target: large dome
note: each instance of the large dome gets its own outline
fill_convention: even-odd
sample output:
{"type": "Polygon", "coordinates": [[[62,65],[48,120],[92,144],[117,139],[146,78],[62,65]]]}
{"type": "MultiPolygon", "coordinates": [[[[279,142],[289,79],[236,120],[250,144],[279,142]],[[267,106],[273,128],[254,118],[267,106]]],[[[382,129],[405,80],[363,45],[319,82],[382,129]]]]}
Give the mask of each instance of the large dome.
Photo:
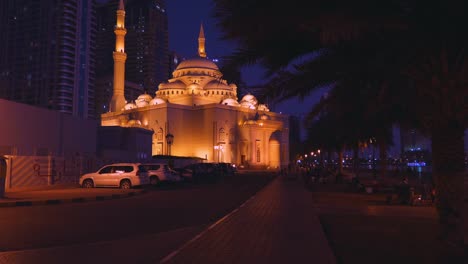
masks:
{"type": "Polygon", "coordinates": [[[177,67],[176,70],[179,70],[193,68],[204,68],[214,70],[219,70],[218,66],[213,62],[210,60],[205,58],[197,57],[198,58],[194,58],[182,61],[177,67]]]}

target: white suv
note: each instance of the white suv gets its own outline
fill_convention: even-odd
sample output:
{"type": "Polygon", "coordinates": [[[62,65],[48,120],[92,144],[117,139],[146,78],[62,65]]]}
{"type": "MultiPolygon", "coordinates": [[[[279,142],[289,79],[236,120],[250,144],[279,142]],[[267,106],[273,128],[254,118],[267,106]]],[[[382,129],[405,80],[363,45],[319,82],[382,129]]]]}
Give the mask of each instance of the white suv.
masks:
{"type": "Polygon", "coordinates": [[[146,163],[141,165],[148,171],[149,181],[151,185],[157,185],[161,182],[177,182],[182,181],[182,177],[180,176],[178,172],[170,168],[167,164],[159,163],[146,163]]]}
{"type": "Polygon", "coordinates": [[[117,163],[104,166],[96,172],[92,173],[88,173],[81,176],[79,180],[79,184],[84,188],[103,187],[119,187],[122,189],[129,189],[136,186],[144,185],[149,183],[148,177],[148,173],[145,167],[138,163],[117,163]]]}

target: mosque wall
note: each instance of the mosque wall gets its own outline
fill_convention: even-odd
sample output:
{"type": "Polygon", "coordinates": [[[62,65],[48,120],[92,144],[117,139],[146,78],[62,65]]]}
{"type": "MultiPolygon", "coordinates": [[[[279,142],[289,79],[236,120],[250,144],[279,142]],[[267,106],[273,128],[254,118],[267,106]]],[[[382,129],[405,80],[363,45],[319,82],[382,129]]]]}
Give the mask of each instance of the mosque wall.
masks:
{"type": "Polygon", "coordinates": [[[119,120],[127,120],[127,124],[135,121],[144,128],[152,131],[152,155],[168,155],[194,157],[198,157],[209,162],[226,162],[245,165],[254,168],[278,168],[282,166],[287,166],[289,153],[288,116],[270,112],[218,104],[208,104],[196,106],[190,106],[167,103],[159,105],[143,107],[122,112],[118,115],[107,114],[103,116],[107,123],[115,123],[108,116],[112,115],[112,119],[119,120]],[[166,141],[166,136],[169,132],[174,136],[173,144],[169,147],[166,141]]]}

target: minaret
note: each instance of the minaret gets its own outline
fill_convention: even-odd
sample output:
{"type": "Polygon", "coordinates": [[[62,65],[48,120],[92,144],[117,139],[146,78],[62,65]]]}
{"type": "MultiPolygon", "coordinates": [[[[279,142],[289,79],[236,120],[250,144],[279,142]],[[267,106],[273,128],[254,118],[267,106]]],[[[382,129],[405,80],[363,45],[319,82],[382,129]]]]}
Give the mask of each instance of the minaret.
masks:
{"type": "Polygon", "coordinates": [[[115,27],[114,32],[116,36],[116,40],[115,51],[113,52],[114,66],[113,95],[110,104],[110,111],[113,112],[121,111],[121,110],[125,105],[126,101],[124,95],[125,73],[125,63],[127,56],[125,52],[125,36],[127,32],[125,28],[125,15],[124,4],[123,0],[120,0],[118,9],[116,12],[117,17],[117,21],[115,27]]]}
{"type": "Polygon", "coordinates": [[[205,38],[204,33],[203,26],[201,23],[200,31],[198,39],[198,45],[199,43],[198,52],[200,57],[205,58],[206,58],[205,43],[205,38]]]}

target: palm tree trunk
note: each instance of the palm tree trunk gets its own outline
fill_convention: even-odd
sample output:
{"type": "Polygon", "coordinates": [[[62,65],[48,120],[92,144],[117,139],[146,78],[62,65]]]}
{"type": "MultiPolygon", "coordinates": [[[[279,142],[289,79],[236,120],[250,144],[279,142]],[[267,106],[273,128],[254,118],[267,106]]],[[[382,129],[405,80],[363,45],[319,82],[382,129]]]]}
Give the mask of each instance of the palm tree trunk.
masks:
{"type": "Polygon", "coordinates": [[[462,214],[463,208],[464,178],[466,175],[464,161],[464,128],[448,124],[442,127],[434,128],[432,132],[433,175],[436,189],[436,205],[442,230],[441,237],[444,241],[448,242],[453,245],[463,246],[463,221],[462,214]]]}
{"type": "Polygon", "coordinates": [[[379,141],[378,139],[379,151],[379,157],[380,173],[380,177],[383,178],[386,176],[387,171],[388,167],[387,146],[386,142],[384,139],[380,139],[379,141]]]}
{"type": "Polygon", "coordinates": [[[338,174],[342,175],[343,173],[343,153],[344,151],[342,147],[338,152],[338,174]]]}
{"type": "Polygon", "coordinates": [[[359,143],[356,143],[353,149],[353,158],[354,160],[353,169],[356,177],[360,176],[359,175],[359,167],[360,163],[359,156],[359,143]]]}

